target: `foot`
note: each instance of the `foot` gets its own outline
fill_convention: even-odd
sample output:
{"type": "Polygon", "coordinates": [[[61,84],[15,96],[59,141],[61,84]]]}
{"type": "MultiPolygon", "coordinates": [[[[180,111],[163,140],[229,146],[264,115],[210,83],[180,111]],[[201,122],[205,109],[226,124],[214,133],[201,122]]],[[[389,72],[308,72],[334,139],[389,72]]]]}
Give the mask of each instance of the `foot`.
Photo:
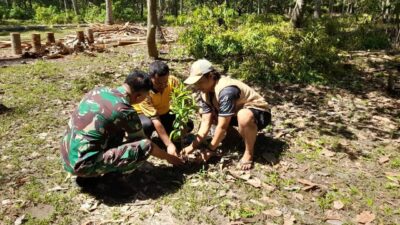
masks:
{"type": "Polygon", "coordinates": [[[253,159],[251,156],[244,155],[240,160],[238,164],[239,168],[242,170],[248,170],[252,169],[254,164],[253,159]]]}
{"type": "Polygon", "coordinates": [[[249,170],[253,168],[253,163],[255,162],[251,161],[239,161],[238,165],[239,169],[244,170],[244,171],[249,170]]]}

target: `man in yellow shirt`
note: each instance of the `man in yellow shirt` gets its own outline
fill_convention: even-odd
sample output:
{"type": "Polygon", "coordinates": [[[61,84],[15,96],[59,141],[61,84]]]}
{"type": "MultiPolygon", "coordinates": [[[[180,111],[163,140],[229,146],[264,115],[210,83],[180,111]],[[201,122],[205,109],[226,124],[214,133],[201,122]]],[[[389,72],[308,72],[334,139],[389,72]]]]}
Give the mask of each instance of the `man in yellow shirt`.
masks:
{"type": "MultiPolygon", "coordinates": [[[[145,133],[149,138],[154,130],[155,130],[167,149],[167,153],[177,156],[177,151],[176,147],[169,137],[169,133],[173,130],[173,122],[175,119],[175,115],[170,114],[170,109],[171,93],[173,89],[177,87],[180,83],[179,79],[169,74],[169,69],[168,65],[161,61],[153,61],[149,67],[149,73],[153,86],[149,93],[149,95],[142,103],[133,105],[139,116],[145,133]]],[[[191,120],[188,125],[189,130],[193,129],[193,123],[191,120]]]]}

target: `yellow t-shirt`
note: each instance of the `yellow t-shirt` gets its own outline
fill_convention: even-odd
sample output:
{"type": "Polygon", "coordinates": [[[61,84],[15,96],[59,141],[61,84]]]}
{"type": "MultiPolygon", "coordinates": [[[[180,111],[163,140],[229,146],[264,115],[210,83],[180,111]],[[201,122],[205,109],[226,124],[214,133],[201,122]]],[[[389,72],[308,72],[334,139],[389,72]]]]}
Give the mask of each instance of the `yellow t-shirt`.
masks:
{"type": "Polygon", "coordinates": [[[136,110],[138,114],[143,114],[148,117],[152,117],[165,114],[169,112],[170,106],[171,94],[173,89],[179,85],[180,81],[179,79],[171,75],[169,75],[167,87],[164,89],[162,93],[158,92],[158,93],[153,92],[155,91],[150,90],[149,95],[144,101],[138,104],[134,104],[133,106],[135,110],[136,110]]]}

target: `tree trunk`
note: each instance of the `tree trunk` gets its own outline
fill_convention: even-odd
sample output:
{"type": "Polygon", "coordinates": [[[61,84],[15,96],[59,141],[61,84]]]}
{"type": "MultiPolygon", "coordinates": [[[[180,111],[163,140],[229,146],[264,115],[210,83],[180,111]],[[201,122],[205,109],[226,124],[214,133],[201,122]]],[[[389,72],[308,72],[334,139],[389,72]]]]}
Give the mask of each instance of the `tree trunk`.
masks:
{"type": "Polygon", "coordinates": [[[384,16],[383,14],[384,22],[388,22],[389,21],[390,13],[390,0],[384,0],[383,5],[384,3],[383,11],[384,9],[384,16]]]}
{"type": "Polygon", "coordinates": [[[156,32],[157,20],[157,13],[156,11],[157,7],[156,0],[147,0],[148,15],[147,16],[147,44],[149,57],[154,58],[158,58],[158,53],[157,49],[155,36],[156,32]]]}
{"type": "Polygon", "coordinates": [[[163,35],[161,27],[164,15],[165,7],[165,0],[159,0],[159,10],[157,22],[156,36],[157,42],[162,43],[166,43],[166,41],[164,35],[163,35]]]}
{"type": "Polygon", "coordinates": [[[11,33],[11,38],[12,52],[14,55],[18,55],[22,54],[21,41],[20,33],[11,33]]]}
{"type": "Polygon", "coordinates": [[[345,5],[346,1],[344,0],[342,0],[342,7],[341,14],[344,14],[345,12],[345,7],[346,3],[345,5]]]}
{"type": "Polygon", "coordinates": [[[177,17],[179,13],[178,10],[178,0],[173,0],[174,15],[176,17],[177,17]]]}
{"type": "Polygon", "coordinates": [[[66,16],[68,19],[68,9],[67,0],[64,0],[64,7],[66,16]]]}
{"type": "Polygon", "coordinates": [[[253,0],[250,0],[249,5],[248,3],[247,13],[252,13],[253,11],[253,0]]]}
{"type": "Polygon", "coordinates": [[[47,35],[47,40],[46,44],[51,44],[55,43],[55,37],[53,32],[48,32],[47,35]]]}
{"type": "Polygon", "coordinates": [[[303,13],[305,12],[303,12],[305,0],[296,0],[296,4],[292,11],[291,16],[291,21],[294,27],[296,28],[300,28],[302,27],[303,13]]]}
{"type": "Polygon", "coordinates": [[[184,14],[184,10],[183,12],[184,8],[184,1],[182,0],[180,0],[180,13],[181,15],[184,14]]]}
{"type": "Polygon", "coordinates": [[[313,16],[315,19],[319,19],[321,15],[321,0],[314,0],[314,11],[313,16]]]}
{"type": "Polygon", "coordinates": [[[86,29],[88,43],[90,44],[94,43],[94,40],[93,29],[89,28],[86,29]]]}
{"type": "Polygon", "coordinates": [[[63,7],[63,1],[61,0],[59,0],[59,8],[62,9],[63,7]]]}
{"type": "Polygon", "coordinates": [[[71,0],[73,9],[75,14],[75,15],[79,15],[77,4],[76,0],[71,0]]]}
{"type": "Polygon", "coordinates": [[[40,35],[39,33],[35,33],[30,37],[32,37],[32,41],[33,49],[34,53],[40,53],[41,51],[41,40],[40,35]]]}
{"type": "Polygon", "coordinates": [[[144,17],[144,1],[146,0],[140,0],[141,7],[140,8],[140,15],[143,20],[144,17]]]}
{"type": "Polygon", "coordinates": [[[261,0],[258,0],[257,3],[257,14],[260,15],[261,13],[261,0]]]}
{"type": "Polygon", "coordinates": [[[115,22],[113,20],[112,9],[112,0],[106,0],[106,15],[105,24],[107,25],[111,25],[115,22]]]}

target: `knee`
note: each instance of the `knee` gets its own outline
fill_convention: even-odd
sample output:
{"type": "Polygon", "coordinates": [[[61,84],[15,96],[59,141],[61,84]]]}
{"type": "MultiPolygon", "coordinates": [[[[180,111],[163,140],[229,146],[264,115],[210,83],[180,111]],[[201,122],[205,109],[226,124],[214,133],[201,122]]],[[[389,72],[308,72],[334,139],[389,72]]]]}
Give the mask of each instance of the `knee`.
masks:
{"type": "Polygon", "coordinates": [[[237,117],[239,126],[244,126],[255,125],[254,116],[250,109],[242,109],[238,112],[237,117]]]}
{"type": "Polygon", "coordinates": [[[139,115],[140,120],[142,125],[142,127],[146,135],[146,136],[150,137],[154,129],[153,123],[152,123],[151,119],[143,115],[139,115]]]}

